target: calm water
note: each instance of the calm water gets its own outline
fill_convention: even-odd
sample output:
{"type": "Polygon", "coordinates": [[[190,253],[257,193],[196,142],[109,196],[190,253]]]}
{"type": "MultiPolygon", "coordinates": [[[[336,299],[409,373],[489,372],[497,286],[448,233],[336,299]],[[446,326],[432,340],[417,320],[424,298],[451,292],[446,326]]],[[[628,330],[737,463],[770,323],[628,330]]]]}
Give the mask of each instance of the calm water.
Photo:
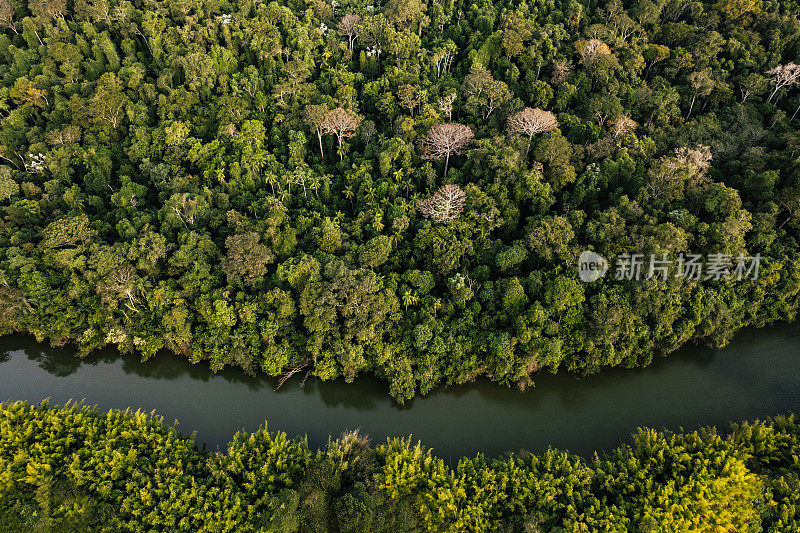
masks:
{"type": "Polygon", "coordinates": [[[800,327],[796,324],[742,332],[726,349],[716,351],[694,347],[684,349],[644,369],[608,371],[588,378],[565,375],[541,375],[536,380],[536,387],[525,394],[486,382],[440,390],[400,406],[391,400],[383,383],[364,377],[353,383],[308,381],[302,389],[292,380],[276,392],[274,379],[256,379],[230,369],[214,375],[205,364],[193,365],[176,356],[164,353],[142,364],[137,357],[107,349],[86,359],[78,359],[71,348],[53,348],[23,336],[0,337],[0,400],[40,401],[48,396],[55,403],[82,399],[103,409],[132,407],[155,411],[187,434],[197,430],[196,441],[221,450],[237,430],[254,430],[266,420],[271,430],[282,430],[292,435],[307,434],[311,446],[318,446],[347,429],[359,428],[380,442],[388,436],[415,436],[445,459],[484,451],[489,456],[524,448],[541,451],[551,446],[584,455],[611,448],[628,439],[638,426],[674,429],[714,425],[725,428],[731,420],[753,419],[800,410],[800,327]]]}

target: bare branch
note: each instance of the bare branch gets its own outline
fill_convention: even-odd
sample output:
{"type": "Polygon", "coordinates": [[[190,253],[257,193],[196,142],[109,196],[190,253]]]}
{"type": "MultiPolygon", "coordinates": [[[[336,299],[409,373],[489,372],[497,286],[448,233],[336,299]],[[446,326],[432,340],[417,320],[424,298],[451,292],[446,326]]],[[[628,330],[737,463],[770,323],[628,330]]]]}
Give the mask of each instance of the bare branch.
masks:
{"type": "Polygon", "coordinates": [[[353,50],[354,43],[358,35],[357,29],[362,20],[360,16],[356,14],[346,14],[342,19],[337,26],[337,28],[340,34],[348,37],[348,41],[349,51],[353,50]]]}
{"type": "Polygon", "coordinates": [[[769,76],[768,81],[775,86],[773,91],[768,98],[766,102],[770,102],[779,91],[783,88],[795,85],[800,84],[800,66],[792,62],[785,65],[779,65],[765,73],[769,76]]]}
{"type": "Polygon", "coordinates": [[[465,194],[459,186],[454,184],[448,184],[443,186],[435,192],[433,196],[419,202],[417,208],[425,216],[437,222],[449,222],[457,219],[464,207],[465,198],[465,194]]]}
{"type": "Polygon", "coordinates": [[[507,130],[509,134],[524,134],[529,138],[526,156],[528,152],[532,138],[535,134],[552,130],[558,127],[558,121],[553,113],[536,108],[526,108],[509,117],[507,124],[507,130]]]}
{"type": "Polygon", "coordinates": [[[446,177],[449,164],[449,160],[450,156],[460,154],[474,140],[474,135],[470,127],[465,125],[455,123],[435,124],[421,142],[424,152],[421,158],[429,160],[436,160],[445,159],[445,167],[444,174],[446,177]]]}
{"type": "Polygon", "coordinates": [[[340,159],[344,159],[341,150],[342,144],[345,139],[352,137],[358,127],[361,123],[362,117],[343,108],[339,107],[327,113],[322,123],[322,128],[325,133],[334,134],[337,138],[340,149],[340,159]]]}

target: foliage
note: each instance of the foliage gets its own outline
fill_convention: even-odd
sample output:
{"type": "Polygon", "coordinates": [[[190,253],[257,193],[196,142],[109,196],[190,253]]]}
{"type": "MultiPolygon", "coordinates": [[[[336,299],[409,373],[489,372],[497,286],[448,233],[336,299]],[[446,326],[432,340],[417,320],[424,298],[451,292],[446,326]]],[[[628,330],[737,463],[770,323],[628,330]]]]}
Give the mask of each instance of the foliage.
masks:
{"type": "MultiPolygon", "coordinates": [[[[305,368],[322,380],[376,373],[398,401],[483,375],[510,386],[529,387],[539,370],[592,373],[611,366],[640,367],[690,341],[723,346],[738,329],[796,317],[800,298],[800,128],[800,25],[796,0],[722,0],[655,2],[397,0],[381,3],[312,0],[187,2],[97,0],[0,1],[0,333],[27,332],[56,344],[75,343],[83,354],[110,344],[148,357],[163,348],[219,369],[231,365],[284,377],[305,368]],[[758,281],[674,279],[636,283],[606,279],[582,286],[577,280],[577,256],[588,248],[612,260],[618,253],[762,255],[758,281]]],[[[360,493],[334,504],[353,512],[367,504],[360,493]]]]}
{"type": "Polygon", "coordinates": [[[154,530],[187,531],[332,531],[392,532],[413,531],[750,531],[783,532],[797,530],[800,518],[796,503],[800,498],[800,428],[792,416],[734,425],[726,437],[709,428],[679,434],[642,429],[630,443],[588,460],[551,449],[541,454],[522,452],[492,459],[481,456],[461,459],[452,467],[411,439],[391,439],[375,448],[357,431],[346,433],[315,453],[308,449],[306,441],[261,429],[252,434],[238,434],[225,452],[198,451],[191,437],[184,437],[153,414],[113,411],[106,415],[81,405],[56,406],[19,403],[0,405],[0,525],[3,531],[125,531],[154,530]]]}

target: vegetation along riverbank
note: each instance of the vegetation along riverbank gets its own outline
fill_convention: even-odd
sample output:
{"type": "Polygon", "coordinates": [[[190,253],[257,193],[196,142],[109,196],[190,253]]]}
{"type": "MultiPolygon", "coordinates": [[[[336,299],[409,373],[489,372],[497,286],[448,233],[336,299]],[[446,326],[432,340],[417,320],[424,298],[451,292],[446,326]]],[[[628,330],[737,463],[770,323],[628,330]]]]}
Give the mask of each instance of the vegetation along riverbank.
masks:
{"type": "Polygon", "coordinates": [[[555,450],[538,455],[523,452],[497,459],[463,458],[451,467],[412,440],[393,439],[374,445],[357,432],[345,434],[314,454],[304,440],[262,430],[249,434],[237,434],[225,453],[211,453],[196,449],[192,440],[157,418],[140,413],[112,411],[105,415],[84,406],[60,407],[19,402],[0,405],[0,531],[215,531],[219,532],[282,531],[402,532],[407,531],[610,532],[757,531],[783,533],[800,530],[800,465],[796,451],[800,446],[800,427],[792,417],[733,425],[724,438],[712,429],[674,434],[642,429],[628,443],[590,461],[555,450]]]}
{"type": "Polygon", "coordinates": [[[482,375],[511,386],[528,387],[537,371],[592,373],[611,366],[640,367],[690,341],[724,345],[738,329],[796,317],[800,284],[797,237],[800,220],[798,5],[795,1],[533,1],[391,0],[379,6],[357,0],[209,1],[95,0],[0,2],[0,333],[27,332],[57,344],[74,343],[85,353],[110,344],[148,356],[164,348],[218,369],[230,364],[272,375],[352,379],[367,371],[382,377],[398,401],[482,375]],[[584,283],[576,273],[581,250],[592,250],[610,260],[625,253],[678,261],[681,252],[719,258],[761,257],[758,279],[741,280],[718,267],[709,279],[672,275],[643,280],[610,278],[584,283]]]}

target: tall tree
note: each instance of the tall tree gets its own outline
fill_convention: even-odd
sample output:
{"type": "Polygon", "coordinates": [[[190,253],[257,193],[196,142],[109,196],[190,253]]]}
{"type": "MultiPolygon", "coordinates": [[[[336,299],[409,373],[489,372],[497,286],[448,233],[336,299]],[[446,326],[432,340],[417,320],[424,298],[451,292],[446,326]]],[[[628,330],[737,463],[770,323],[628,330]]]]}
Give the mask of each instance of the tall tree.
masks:
{"type": "Polygon", "coordinates": [[[526,107],[526,108],[509,117],[507,124],[507,130],[509,134],[525,134],[528,138],[528,142],[526,150],[526,157],[529,151],[533,136],[536,134],[552,130],[558,127],[558,122],[554,114],[548,111],[526,107]]]}
{"type": "Polygon", "coordinates": [[[784,65],[779,65],[766,72],[770,84],[774,85],[774,89],[767,99],[767,102],[771,102],[781,89],[791,87],[800,83],[800,65],[791,62],[784,65]]]}
{"type": "Polygon", "coordinates": [[[0,0],[0,24],[1,26],[10,28],[15,34],[19,33],[16,27],[14,20],[15,14],[14,7],[9,0],[0,0]]]}
{"type": "Polygon", "coordinates": [[[362,117],[355,113],[340,107],[326,114],[322,124],[323,132],[335,135],[337,138],[339,149],[340,160],[343,160],[342,144],[345,139],[352,137],[362,121],[362,117]]]}
{"type": "Polygon", "coordinates": [[[348,48],[352,53],[354,43],[358,36],[358,27],[362,20],[360,16],[356,14],[345,14],[337,26],[337,28],[340,34],[348,37],[348,48]]]}
{"type": "Polygon", "coordinates": [[[322,137],[326,132],[324,124],[330,111],[327,104],[306,105],[305,116],[306,123],[312,128],[313,132],[317,135],[321,157],[324,159],[324,153],[322,141],[322,137]]]}
{"type": "Polygon", "coordinates": [[[444,175],[446,178],[448,170],[450,155],[457,155],[463,152],[474,139],[474,134],[469,126],[456,123],[446,123],[433,126],[426,136],[422,139],[423,153],[423,159],[436,160],[445,159],[444,175]]]}
{"type": "Polygon", "coordinates": [[[463,210],[466,196],[463,190],[457,184],[446,184],[438,189],[431,197],[420,201],[417,205],[418,210],[425,216],[437,222],[449,222],[457,219],[463,210]]]}
{"type": "Polygon", "coordinates": [[[711,93],[715,86],[714,80],[711,78],[709,70],[707,69],[702,71],[690,73],[687,78],[692,89],[692,97],[688,113],[687,114],[687,121],[692,113],[697,96],[704,97],[711,93]]]}

